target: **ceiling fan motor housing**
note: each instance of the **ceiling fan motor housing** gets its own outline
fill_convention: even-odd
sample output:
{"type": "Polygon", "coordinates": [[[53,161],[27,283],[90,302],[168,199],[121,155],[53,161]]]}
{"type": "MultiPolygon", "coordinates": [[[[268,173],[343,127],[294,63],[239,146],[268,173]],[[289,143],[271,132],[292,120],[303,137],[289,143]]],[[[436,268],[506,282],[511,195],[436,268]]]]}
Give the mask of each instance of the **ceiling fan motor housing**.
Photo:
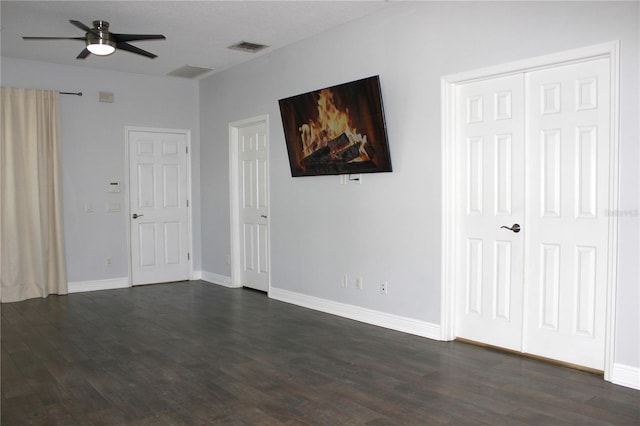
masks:
{"type": "Polygon", "coordinates": [[[100,20],[96,20],[92,22],[93,26],[93,30],[86,33],[86,46],[97,45],[107,45],[113,47],[115,50],[116,42],[111,39],[109,31],[109,22],[100,20]]]}

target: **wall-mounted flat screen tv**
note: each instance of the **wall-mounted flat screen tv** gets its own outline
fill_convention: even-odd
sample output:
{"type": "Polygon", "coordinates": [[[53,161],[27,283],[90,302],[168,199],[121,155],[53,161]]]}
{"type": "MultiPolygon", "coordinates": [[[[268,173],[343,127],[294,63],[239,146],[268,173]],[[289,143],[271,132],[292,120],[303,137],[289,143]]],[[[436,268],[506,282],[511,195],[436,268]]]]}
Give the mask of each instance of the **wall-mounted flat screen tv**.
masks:
{"type": "Polygon", "coordinates": [[[279,100],[280,110],[283,124],[292,177],[306,176],[387,172],[392,172],[380,85],[379,75],[318,90],[279,100]]]}

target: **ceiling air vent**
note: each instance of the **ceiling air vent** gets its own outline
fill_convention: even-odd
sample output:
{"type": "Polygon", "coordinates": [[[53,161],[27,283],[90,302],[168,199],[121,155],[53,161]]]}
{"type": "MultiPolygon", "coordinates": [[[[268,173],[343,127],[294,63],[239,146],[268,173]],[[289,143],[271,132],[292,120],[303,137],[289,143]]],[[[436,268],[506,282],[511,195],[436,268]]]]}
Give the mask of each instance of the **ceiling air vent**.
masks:
{"type": "Polygon", "coordinates": [[[168,73],[167,75],[172,76],[187,78],[194,78],[202,76],[214,70],[210,68],[200,67],[188,65],[184,66],[179,68],[168,73]]]}
{"type": "Polygon", "coordinates": [[[229,49],[242,51],[251,53],[255,53],[268,47],[270,46],[268,46],[260,44],[243,41],[240,42],[235,44],[228,47],[229,49]]]}

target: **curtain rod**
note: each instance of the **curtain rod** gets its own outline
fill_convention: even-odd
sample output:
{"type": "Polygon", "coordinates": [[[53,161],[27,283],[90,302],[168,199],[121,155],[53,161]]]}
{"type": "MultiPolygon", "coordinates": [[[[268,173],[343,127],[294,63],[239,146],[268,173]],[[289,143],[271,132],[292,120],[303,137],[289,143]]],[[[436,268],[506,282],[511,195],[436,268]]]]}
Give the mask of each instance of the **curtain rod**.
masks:
{"type": "Polygon", "coordinates": [[[70,95],[83,96],[83,93],[81,92],[58,92],[61,94],[66,95],[70,95]]]}

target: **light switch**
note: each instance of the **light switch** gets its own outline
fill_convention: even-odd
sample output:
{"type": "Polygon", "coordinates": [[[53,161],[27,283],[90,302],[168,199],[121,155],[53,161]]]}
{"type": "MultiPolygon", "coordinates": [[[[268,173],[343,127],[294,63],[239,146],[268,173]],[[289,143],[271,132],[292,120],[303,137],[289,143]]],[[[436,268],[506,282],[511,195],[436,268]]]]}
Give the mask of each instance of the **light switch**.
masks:
{"type": "Polygon", "coordinates": [[[107,211],[111,213],[112,212],[120,212],[121,210],[121,206],[119,202],[108,202],[108,207],[107,211]]]}

